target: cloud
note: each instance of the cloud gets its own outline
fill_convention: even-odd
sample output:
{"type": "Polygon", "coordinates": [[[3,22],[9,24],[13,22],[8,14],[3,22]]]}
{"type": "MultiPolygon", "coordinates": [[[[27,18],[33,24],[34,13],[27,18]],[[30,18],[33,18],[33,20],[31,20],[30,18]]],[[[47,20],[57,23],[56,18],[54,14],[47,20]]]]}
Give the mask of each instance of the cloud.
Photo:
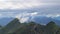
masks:
{"type": "Polygon", "coordinates": [[[44,5],[42,6],[47,5],[51,5],[58,4],[59,5],[60,4],[60,0],[0,0],[0,9],[23,9],[35,7],[40,6],[44,5]]]}
{"type": "Polygon", "coordinates": [[[32,20],[32,17],[36,16],[38,13],[36,12],[32,12],[34,13],[25,13],[19,14],[15,17],[19,19],[21,23],[28,22],[26,21],[31,20],[29,18],[31,17],[32,20]]]}
{"type": "Polygon", "coordinates": [[[9,9],[22,9],[31,7],[35,6],[39,6],[41,4],[36,1],[38,0],[32,0],[34,1],[30,0],[1,0],[0,3],[0,9],[6,9],[4,8],[9,9]]]}
{"type": "Polygon", "coordinates": [[[2,15],[3,14],[0,14],[0,18],[2,15]]]}
{"type": "Polygon", "coordinates": [[[60,15],[60,5],[56,5],[54,6],[49,6],[37,7],[29,9],[10,9],[12,10],[8,9],[4,10],[0,10],[0,14],[2,14],[2,17],[12,17],[19,16],[19,19],[22,15],[24,17],[28,17],[37,15],[42,16],[40,15],[50,17],[57,17],[55,16],[60,15]]]}
{"type": "Polygon", "coordinates": [[[27,22],[29,18],[30,17],[27,17],[19,19],[21,23],[27,22]]]}
{"type": "Polygon", "coordinates": [[[26,20],[32,19],[36,16],[43,16],[52,17],[56,17],[60,16],[60,0],[0,0],[0,16],[3,17],[12,17],[16,18],[14,17],[19,18],[22,22],[28,21],[26,20]],[[25,21],[23,21],[23,20],[24,20],[25,21]]]}

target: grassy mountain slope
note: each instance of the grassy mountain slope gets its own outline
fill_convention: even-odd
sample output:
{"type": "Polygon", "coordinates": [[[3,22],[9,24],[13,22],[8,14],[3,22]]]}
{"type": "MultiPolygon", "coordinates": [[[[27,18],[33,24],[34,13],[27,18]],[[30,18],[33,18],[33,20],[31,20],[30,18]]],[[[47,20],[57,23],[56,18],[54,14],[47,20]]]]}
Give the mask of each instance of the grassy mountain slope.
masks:
{"type": "Polygon", "coordinates": [[[56,33],[60,34],[60,28],[59,30],[60,27],[57,26],[55,22],[52,21],[50,22],[46,25],[42,25],[34,22],[24,23],[20,23],[18,19],[16,18],[14,19],[4,27],[1,29],[0,30],[0,34],[58,34],[56,33]]]}

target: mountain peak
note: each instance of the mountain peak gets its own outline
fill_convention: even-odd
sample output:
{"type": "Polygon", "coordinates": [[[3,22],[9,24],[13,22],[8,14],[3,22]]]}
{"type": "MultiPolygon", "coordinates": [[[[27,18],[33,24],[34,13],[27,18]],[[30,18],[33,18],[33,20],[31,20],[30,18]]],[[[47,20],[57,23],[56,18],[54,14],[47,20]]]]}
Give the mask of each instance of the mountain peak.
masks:
{"type": "Polygon", "coordinates": [[[46,25],[56,25],[56,23],[52,21],[51,21],[46,25]]]}
{"type": "Polygon", "coordinates": [[[9,26],[8,27],[19,25],[18,24],[20,25],[20,22],[18,18],[13,19],[10,23],[9,23],[5,26],[9,26]]]}

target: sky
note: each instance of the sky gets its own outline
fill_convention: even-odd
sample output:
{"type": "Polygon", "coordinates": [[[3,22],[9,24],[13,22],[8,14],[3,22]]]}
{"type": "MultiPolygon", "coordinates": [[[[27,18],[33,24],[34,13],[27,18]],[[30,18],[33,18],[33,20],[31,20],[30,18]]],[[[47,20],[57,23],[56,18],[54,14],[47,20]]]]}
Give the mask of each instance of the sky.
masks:
{"type": "Polygon", "coordinates": [[[12,17],[15,18],[19,18],[21,20],[19,21],[25,22],[26,21],[31,17],[33,17],[30,19],[33,19],[35,15],[36,16],[41,16],[54,17],[59,17],[60,15],[60,0],[0,0],[0,18],[8,17],[8,18],[12,17]],[[23,20],[24,20],[25,21],[23,21],[23,20]]]}
{"type": "Polygon", "coordinates": [[[60,0],[0,0],[0,9],[24,9],[28,8],[33,7],[44,5],[59,5],[60,4],[60,0]]]}

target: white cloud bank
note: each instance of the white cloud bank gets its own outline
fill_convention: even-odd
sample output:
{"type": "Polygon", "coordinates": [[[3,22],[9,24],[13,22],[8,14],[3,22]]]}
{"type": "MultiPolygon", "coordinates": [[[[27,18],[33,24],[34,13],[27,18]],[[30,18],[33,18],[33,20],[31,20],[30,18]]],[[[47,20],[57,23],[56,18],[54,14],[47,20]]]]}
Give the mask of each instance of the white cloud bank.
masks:
{"type": "MultiPolygon", "coordinates": [[[[19,19],[21,23],[27,22],[31,16],[32,17],[33,17],[37,15],[39,13],[36,12],[32,12],[34,13],[25,13],[19,14],[15,17],[19,19]]],[[[31,19],[32,19],[32,18],[31,17],[31,19]]]]}
{"type": "Polygon", "coordinates": [[[34,12],[32,13],[25,13],[19,14],[16,16],[15,17],[19,19],[21,23],[27,22],[30,21],[34,21],[35,16],[36,17],[40,17],[40,16],[49,18],[49,17],[53,18],[60,17],[60,15],[56,14],[58,15],[47,14],[49,15],[41,15],[39,14],[38,16],[38,12],[34,12]]]}
{"type": "Polygon", "coordinates": [[[0,9],[24,9],[33,7],[45,5],[50,5],[48,4],[52,5],[60,3],[60,1],[58,0],[0,0],[0,9]]]}
{"type": "Polygon", "coordinates": [[[4,8],[9,9],[22,9],[32,7],[41,5],[41,3],[36,0],[0,0],[0,9],[6,9],[4,8]]]}

